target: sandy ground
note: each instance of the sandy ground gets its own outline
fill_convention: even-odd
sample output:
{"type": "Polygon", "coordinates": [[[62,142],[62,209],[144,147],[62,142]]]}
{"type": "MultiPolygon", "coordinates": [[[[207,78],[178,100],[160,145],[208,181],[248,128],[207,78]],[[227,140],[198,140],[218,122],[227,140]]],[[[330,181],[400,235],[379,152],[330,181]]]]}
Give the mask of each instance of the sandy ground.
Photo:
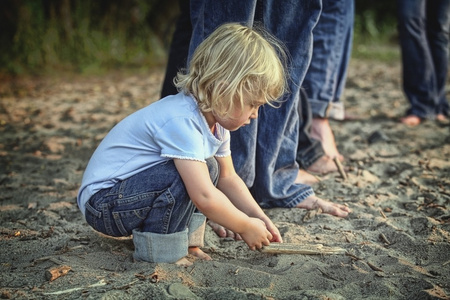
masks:
{"type": "Polygon", "coordinates": [[[212,256],[213,261],[196,261],[188,267],[165,264],[134,263],[132,257],[133,245],[130,239],[113,239],[97,234],[86,225],[76,205],[76,195],[84,169],[95,147],[113,125],[128,114],[158,98],[163,71],[155,70],[146,74],[112,74],[107,76],[87,78],[71,77],[1,79],[0,87],[0,298],[5,299],[450,299],[450,144],[449,125],[429,121],[416,128],[408,128],[397,122],[407,107],[400,86],[400,65],[352,60],[345,98],[348,114],[356,118],[342,122],[332,122],[341,153],[345,155],[348,179],[344,180],[339,173],[323,177],[315,187],[316,193],[324,198],[348,205],[354,211],[348,218],[342,219],[312,211],[293,209],[274,209],[266,211],[279,228],[285,241],[307,247],[318,245],[343,248],[345,253],[328,255],[272,254],[250,251],[244,243],[219,238],[208,228],[204,250],[212,256]],[[56,267],[69,272],[51,281],[50,271],[56,267]]]}

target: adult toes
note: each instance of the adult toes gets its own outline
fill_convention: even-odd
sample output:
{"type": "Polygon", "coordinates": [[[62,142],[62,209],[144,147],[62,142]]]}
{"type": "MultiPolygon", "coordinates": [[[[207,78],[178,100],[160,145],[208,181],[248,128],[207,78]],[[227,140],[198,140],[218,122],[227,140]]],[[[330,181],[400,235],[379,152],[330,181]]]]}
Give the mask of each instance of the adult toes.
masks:
{"type": "Polygon", "coordinates": [[[208,221],[208,224],[218,236],[224,238],[225,236],[226,238],[228,234],[226,229],[222,226],[214,222],[210,221],[208,221]]]}

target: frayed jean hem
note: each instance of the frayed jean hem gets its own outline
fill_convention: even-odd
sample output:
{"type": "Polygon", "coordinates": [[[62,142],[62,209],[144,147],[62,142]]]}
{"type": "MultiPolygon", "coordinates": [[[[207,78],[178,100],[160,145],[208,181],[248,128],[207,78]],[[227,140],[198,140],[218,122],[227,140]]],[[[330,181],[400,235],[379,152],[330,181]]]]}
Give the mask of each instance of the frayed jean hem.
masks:
{"type": "Polygon", "coordinates": [[[345,115],[344,114],[345,110],[343,102],[332,102],[310,99],[307,101],[310,103],[312,114],[314,118],[318,117],[319,118],[328,118],[336,120],[343,120],[345,115]]]}
{"type": "Polygon", "coordinates": [[[288,203],[287,203],[285,208],[294,208],[299,204],[305,200],[307,198],[311,196],[314,196],[315,194],[314,190],[311,188],[307,191],[306,191],[299,196],[294,199],[293,199],[288,203]]]}
{"type": "Polygon", "coordinates": [[[303,191],[300,192],[297,196],[290,199],[286,201],[287,200],[281,200],[268,202],[260,203],[261,208],[292,208],[296,207],[296,206],[307,198],[311,196],[315,195],[313,188],[307,185],[301,184],[294,184],[296,185],[303,186],[303,191]]]}
{"type": "Polygon", "coordinates": [[[313,140],[314,142],[311,146],[305,149],[302,149],[302,151],[297,153],[297,157],[296,160],[300,167],[305,170],[307,169],[319,159],[323,156],[325,155],[325,153],[321,144],[319,140],[313,140]]]}

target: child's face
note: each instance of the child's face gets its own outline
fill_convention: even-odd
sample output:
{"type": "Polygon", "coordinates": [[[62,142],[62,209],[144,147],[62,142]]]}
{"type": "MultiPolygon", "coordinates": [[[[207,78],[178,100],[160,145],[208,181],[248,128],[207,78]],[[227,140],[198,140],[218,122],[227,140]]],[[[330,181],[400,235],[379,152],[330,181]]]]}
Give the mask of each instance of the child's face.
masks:
{"type": "Polygon", "coordinates": [[[259,107],[265,103],[265,100],[251,101],[244,101],[244,106],[241,110],[240,105],[236,105],[234,110],[228,117],[223,117],[215,116],[216,121],[223,127],[231,131],[234,131],[246,125],[250,124],[251,119],[256,119],[258,116],[258,111],[259,107]]]}

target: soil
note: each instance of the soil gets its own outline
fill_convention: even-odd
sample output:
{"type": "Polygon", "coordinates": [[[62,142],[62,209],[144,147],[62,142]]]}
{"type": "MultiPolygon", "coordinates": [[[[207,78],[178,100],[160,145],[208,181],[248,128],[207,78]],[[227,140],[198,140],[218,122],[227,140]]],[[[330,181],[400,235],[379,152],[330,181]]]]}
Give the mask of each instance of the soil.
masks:
{"type": "Polygon", "coordinates": [[[212,261],[189,259],[195,263],[187,267],[170,264],[133,263],[133,245],[130,238],[112,239],[94,232],[85,222],[76,204],[76,196],[84,169],[93,151],[112,126],[128,114],[158,99],[164,71],[158,68],[143,74],[116,73],[105,76],[87,77],[4,78],[0,84],[0,298],[5,299],[365,299],[450,299],[450,124],[426,121],[416,127],[407,127],[398,121],[408,107],[401,89],[400,64],[352,59],[344,99],[348,119],[332,124],[340,152],[345,156],[346,180],[338,173],[321,177],[321,182],[313,187],[320,197],[347,204],[354,212],[344,219],[312,211],[297,209],[271,209],[265,210],[281,231],[284,241],[305,247],[318,245],[343,248],[345,253],[309,255],[301,254],[272,254],[249,250],[244,242],[218,238],[208,226],[204,250],[212,257],[212,261]],[[67,271],[52,276],[55,268],[67,271]]]}

